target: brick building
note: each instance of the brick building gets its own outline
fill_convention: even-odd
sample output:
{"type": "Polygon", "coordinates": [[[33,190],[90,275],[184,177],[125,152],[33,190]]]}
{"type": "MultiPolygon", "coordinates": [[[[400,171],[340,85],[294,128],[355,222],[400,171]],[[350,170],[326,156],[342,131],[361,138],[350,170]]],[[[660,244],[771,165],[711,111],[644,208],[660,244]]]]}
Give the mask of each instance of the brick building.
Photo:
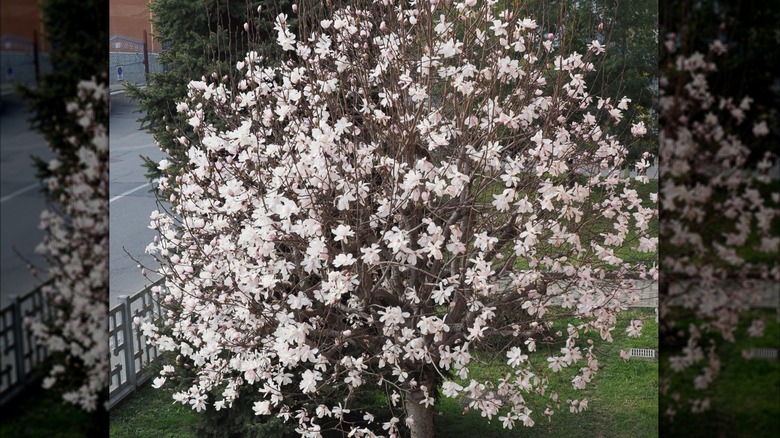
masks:
{"type": "Polygon", "coordinates": [[[126,39],[142,42],[144,37],[143,32],[147,31],[147,37],[148,49],[150,53],[159,53],[162,48],[160,44],[155,41],[153,34],[153,26],[151,22],[151,13],[148,7],[149,0],[109,0],[110,15],[109,22],[109,36],[112,40],[109,46],[109,52],[121,52],[126,51],[123,47],[122,41],[117,41],[117,37],[123,40],[126,39]]]}
{"type": "MultiPolygon", "coordinates": [[[[0,3],[0,34],[6,41],[10,37],[32,41],[34,31],[37,31],[39,44],[43,45],[44,31],[42,21],[42,15],[38,7],[41,0],[3,0],[0,3]]],[[[5,44],[5,40],[2,49],[7,50],[12,48],[10,44],[5,44]]]]}
{"type": "Polygon", "coordinates": [[[157,56],[162,50],[162,46],[154,39],[154,30],[148,5],[152,0],[109,0],[109,39],[108,43],[110,68],[109,79],[110,86],[114,89],[120,89],[124,83],[145,84],[148,79],[147,73],[161,72],[164,68],[157,62],[157,56]],[[144,57],[143,45],[144,41],[144,30],[146,34],[146,39],[148,58],[144,57]]]}
{"type": "Polygon", "coordinates": [[[0,70],[0,85],[3,95],[10,94],[12,89],[11,84],[17,82],[31,85],[36,82],[36,71],[47,73],[50,69],[48,63],[48,54],[50,47],[46,40],[41,13],[39,9],[40,0],[1,0],[0,5],[0,70]],[[36,42],[38,53],[35,52],[36,42]]]}

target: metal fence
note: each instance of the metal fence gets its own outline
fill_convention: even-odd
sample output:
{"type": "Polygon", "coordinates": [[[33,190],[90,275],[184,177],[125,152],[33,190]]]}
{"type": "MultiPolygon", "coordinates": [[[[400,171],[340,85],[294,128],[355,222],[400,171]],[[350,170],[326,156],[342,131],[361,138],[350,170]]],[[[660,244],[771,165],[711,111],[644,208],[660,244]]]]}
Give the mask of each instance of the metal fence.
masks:
{"type": "Polygon", "coordinates": [[[162,315],[162,309],[153,294],[152,287],[162,285],[162,279],[158,281],[132,296],[121,296],[119,305],[113,308],[109,312],[110,379],[108,408],[110,409],[148,380],[152,375],[144,368],[158,356],[157,348],[147,344],[146,339],[142,334],[140,326],[134,323],[136,316],[143,322],[157,321],[162,315]]]}
{"type": "Polygon", "coordinates": [[[151,73],[158,73],[163,71],[163,67],[157,60],[158,54],[149,52],[148,45],[145,41],[121,35],[114,35],[109,40],[109,84],[112,89],[119,89],[127,83],[144,86],[147,82],[147,75],[151,73]]]}
{"type": "Polygon", "coordinates": [[[20,83],[29,86],[34,86],[37,82],[37,76],[41,73],[47,73],[51,71],[51,67],[48,61],[49,54],[40,50],[36,41],[13,35],[0,35],[0,66],[2,69],[2,74],[0,74],[0,83],[4,91],[9,90],[13,83],[20,83]]]}
{"type": "MultiPolygon", "coordinates": [[[[162,314],[162,310],[154,296],[151,288],[163,284],[160,280],[132,296],[122,296],[118,305],[109,311],[110,380],[108,408],[113,407],[149,379],[152,375],[144,368],[159,355],[157,349],[147,344],[139,326],[133,323],[136,316],[142,321],[156,321],[162,314]]],[[[46,349],[36,344],[28,323],[32,321],[43,321],[51,318],[51,309],[41,290],[42,286],[20,297],[15,297],[11,303],[0,311],[0,406],[4,405],[27,387],[39,382],[41,375],[39,366],[49,357],[46,349]]]]}
{"type": "MultiPolygon", "coordinates": [[[[120,296],[120,303],[109,311],[110,382],[108,408],[112,408],[152,377],[146,366],[158,357],[159,353],[156,347],[148,345],[138,325],[133,322],[137,316],[142,322],[158,321],[163,315],[163,311],[152,291],[153,287],[162,285],[162,279],[131,296],[120,296]]],[[[11,304],[0,310],[0,406],[4,405],[31,384],[38,382],[35,373],[48,356],[46,349],[36,344],[27,323],[33,321],[42,321],[51,317],[51,310],[41,288],[51,283],[48,282],[23,296],[14,297],[11,304]]],[[[775,299],[770,303],[776,303],[776,294],[771,294],[775,299]]]]}
{"type": "Polygon", "coordinates": [[[37,381],[36,374],[39,365],[43,363],[48,356],[47,350],[36,343],[32,333],[25,321],[40,321],[51,318],[51,310],[41,288],[51,283],[47,282],[43,285],[24,295],[14,297],[11,303],[0,311],[0,406],[5,404],[32,383],[37,381]]]}

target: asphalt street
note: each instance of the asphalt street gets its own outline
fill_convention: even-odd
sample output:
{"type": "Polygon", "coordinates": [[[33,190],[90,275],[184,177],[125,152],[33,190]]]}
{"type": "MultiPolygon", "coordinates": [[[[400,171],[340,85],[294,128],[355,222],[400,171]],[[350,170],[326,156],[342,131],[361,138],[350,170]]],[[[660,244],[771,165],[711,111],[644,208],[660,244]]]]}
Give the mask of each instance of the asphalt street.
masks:
{"type": "Polygon", "coordinates": [[[35,253],[35,247],[42,241],[43,233],[38,227],[40,215],[46,205],[44,196],[34,170],[31,155],[37,156],[47,160],[54,156],[39,133],[29,128],[28,115],[23,102],[12,96],[4,96],[2,110],[0,110],[0,308],[5,307],[15,295],[23,295],[38,286],[46,277],[47,264],[43,258],[35,253]],[[33,277],[27,265],[28,261],[33,263],[38,271],[39,279],[33,277]]]}
{"type": "MultiPolygon", "coordinates": [[[[139,127],[137,105],[122,94],[111,95],[110,134],[110,185],[109,190],[110,266],[110,307],[115,307],[120,296],[134,294],[150,284],[150,280],[143,277],[137,265],[141,264],[153,269],[158,267],[154,258],[145,253],[145,248],[154,239],[155,231],[148,229],[150,213],[157,208],[156,198],[148,181],[144,175],[145,170],[141,156],[147,156],[159,162],[165,155],[155,144],[153,136],[139,127]]],[[[159,278],[150,270],[149,277],[153,280],[159,278]]]]}

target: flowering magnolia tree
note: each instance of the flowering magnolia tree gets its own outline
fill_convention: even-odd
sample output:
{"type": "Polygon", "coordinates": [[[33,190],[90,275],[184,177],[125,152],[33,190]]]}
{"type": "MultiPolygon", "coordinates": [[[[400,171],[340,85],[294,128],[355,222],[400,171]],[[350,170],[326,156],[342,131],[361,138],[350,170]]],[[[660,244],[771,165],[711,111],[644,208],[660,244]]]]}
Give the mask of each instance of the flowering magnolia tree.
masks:
{"type": "MultiPolygon", "coordinates": [[[[780,249],[780,238],[777,234],[780,193],[771,189],[769,172],[775,161],[774,155],[768,152],[756,161],[749,160],[751,147],[770,132],[768,124],[751,113],[752,98],[721,96],[711,89],[712,76],[716,74],[719,58],[727,53],[727,47],[720,39],[712,42],[709,53],[677,54],[679,38],[672,33],[663,45],[666,59],[662,69],[660,112],[662,127],[660,137],[662,218],[659,225],[663,245],[661,253],[661,299],[662,337],[674,339],[681,347],[667,355],[669,373],[662,378],[661,391],[666,400],[665,414],[671,418],[680,410],[704,411],[711,406],[706,391],[719,373],[722,362],[717,350],[723,341],[733,342],[743,333],[736,333],[740,315],[762,301],[762,294],[774,292],[773,300],[777,302],[777,289],[766,284],[780,282],[780,267],[777,262],[780,249]],[[738,130],[748,123],[750,135],[737,135],[738,130]]],[[[755,319],[745,334],[752,336],[763,336],[764,320],[755,319]]]]}
{"type": "Polygon", "coordinates": [[[66,139],[73,146],[71,150],[55,150],[60,153],[47,164],[50,175],[44,181],[49,195],[50,207],[42,212],[40,226],[44,231],[44,239],[37,249],[47,260],[52,281],[41,289],[50,303],[53,319],[45,321],[28,321],[38,343],[46,347],[56,362],[43,382],[44,388],[56,388],[63,391],[63,399],[89,412],[104,409],[102,405],[108,398],[109,353],[108,348],[108,202],[108,137],[105,122],[108,116],[108,91],[105,83],[93,80],[78,83],[78,93],[74,101],[67,103],[67,116],[54,135],[66,139]]]}
{"type": "MultiPolygon", "coordinates": [[[[170,212],[153,211],[150,225],[160,233],[148,249],[160,259],[166,287],[158,289],[168,317],[161,326],[144,323],[144,332],[161,350],[175,352],[188,375],[166,365],[154,385],[185,385],[173,398],[198,410],[230,408],[239,394],[255,393],[254,413],[294,422],[300,435],[317,436],[331,428],[360,436],[397,435],[407,429],[415,437],[432,436],[435,407],[441,397],[459,398],[489,419],[497,417],[505,427],[530,426],[561,407],[555,388],[586,388],[600,367],[594,349],[599,340],[609,343],[618,312],[638,299],[636,279],[654,280],[657,239],[650,231],[656,213],[654,193],[643,201],[630,178],[621,177],[626,149],[611,131],[631,100],[591,96],[584,79],[605,50],[594,40],[586,53],[570,53],[532,19],[488,1],[406,3],[387,0],[333,10],[302,36],[291,34],[284,14],[276,18],[277,43],[290,55],[280,66],[269,66],[253,52],[236,65],[243,79],[234,86],[203,80],[189,83],[189,100],[178,104],[196,135],[177,139],[189,151],[183,163],[161,160],[161,190],[169,194],[170,212]],[[476,380],[469,376],[469,366],[485,357],[499,357],[509,369],[500,379],[476,380]],[[368,390],[383,392],[388,401],[386,418],[355,402],[357,393],[368,390]],[[550,330],[557,317],[574,319],[565,332],[550,330]],[[572,378],[556,378],[565,367],[578,370],[572,378]],[[596,332],[597,343],[581,335],[596,332]],[[621,258],[626,252],[643,257],[621,258]]],[[[588,400],[569,400],[564,408],[576,412],[586,408],[588,400]]],[[[638,336],[643,322],[636,320],[627,329],[638,336]]],[[[641,181],[648,162],[644,158],[636,165],[641,181]]],[[[646,133],[643,123],[630,128],[636,137],[646,133]]]]}

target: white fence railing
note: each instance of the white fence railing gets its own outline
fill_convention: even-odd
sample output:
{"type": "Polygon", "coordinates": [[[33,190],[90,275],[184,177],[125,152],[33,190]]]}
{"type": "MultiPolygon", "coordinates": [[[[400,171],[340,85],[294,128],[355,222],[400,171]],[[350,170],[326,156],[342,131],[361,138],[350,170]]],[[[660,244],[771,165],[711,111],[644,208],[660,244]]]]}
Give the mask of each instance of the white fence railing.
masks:
{"type": "MultiPolygon", "coordinates": [[[[161,284],[161,280],[131,296],[120,296],[120,303],[109,311],[110,382],[108,408],[112,408],[152,376],[144,367],[158,356],[157,348],[147,345],[145,338],[133,321],[137,317],[144,321],[155,320],[162,315],[162,310],[152,294],[152,287],[161,284]]],[[[39,366],[49,357],[46,349],[36,344],[26,320],[41,321],[49,319],[52,311],[40,287],[24,295],[15,297],[11,303],[0,311],[0,406],[4,405],[30,385],[39,383],[40,379],[39,366]]]]}
{"type": "Polygon", "coordinates": [[[120,303],[109,311],[109,338],[110,372],[108,409],[110,409],[134,391],[152,376],[144,367],[157,358],[158,354],[157,348],[147,344],[139,326],[133,323],[136,316],[144,322],[155,321],[162,316],[162,310],[152,291],[153,287],[162,284],[162,279],[131,296],[120,296],[120,303]]]}
{"type": "Polygon", "coordinates": [[[42,287],[49,283],[45,284],[24,295],[14,297],[11,303],[0,310],[0,406],[4,405],[26,388],[30,384],[37,381],[35,374],[38,368],[48,357],[48,353],[46,349],[35,343],[32,332],[25,322],[26,318],[37,322],[51,317],[51,310],[42,292],[42,287]]]}

